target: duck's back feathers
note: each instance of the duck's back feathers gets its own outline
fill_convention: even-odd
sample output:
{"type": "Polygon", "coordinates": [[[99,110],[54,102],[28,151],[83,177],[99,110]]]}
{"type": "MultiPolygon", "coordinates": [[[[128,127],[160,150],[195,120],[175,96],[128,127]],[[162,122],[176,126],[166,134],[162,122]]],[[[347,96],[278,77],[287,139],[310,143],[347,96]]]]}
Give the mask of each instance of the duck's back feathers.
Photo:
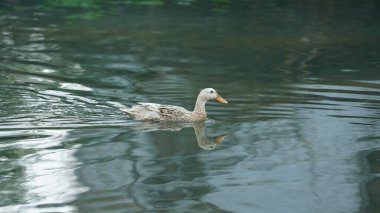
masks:
{"type": "Polygon", "coordinates": [[[131,117],[137,120],[154,121],[176,121],[186,119],[189,115],[190,117],[191,112],[182,107],[170,105],[165,105],[153,103],[138,103],[138,105],[136,105],[130,108],[124,109],[123,110],[123,111],[128,113],[131,117]]]}

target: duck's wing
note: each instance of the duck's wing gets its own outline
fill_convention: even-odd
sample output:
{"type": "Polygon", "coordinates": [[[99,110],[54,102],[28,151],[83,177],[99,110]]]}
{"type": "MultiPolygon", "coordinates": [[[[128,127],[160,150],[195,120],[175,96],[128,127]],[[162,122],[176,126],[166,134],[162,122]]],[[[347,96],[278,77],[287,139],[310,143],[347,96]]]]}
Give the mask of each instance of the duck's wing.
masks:
{"type": "Polygon", "coordinates": [[[137,105],[135,105],[129,108],[121,109],[123,111],[127,113],[133,118],[137,120],[159,120],[160,116],[160,113],[158,105],[160,104],[146,103],[140,103],[137,105]]]}
{"type": "Polygon", "coordinates": [[[182,107],[171,105],[165,105],[153,103],[139,103],[141,106],[157,114],[160,118],[160,120],[179,120],[187,116],[190,112],[184,108],[182,107]]]}

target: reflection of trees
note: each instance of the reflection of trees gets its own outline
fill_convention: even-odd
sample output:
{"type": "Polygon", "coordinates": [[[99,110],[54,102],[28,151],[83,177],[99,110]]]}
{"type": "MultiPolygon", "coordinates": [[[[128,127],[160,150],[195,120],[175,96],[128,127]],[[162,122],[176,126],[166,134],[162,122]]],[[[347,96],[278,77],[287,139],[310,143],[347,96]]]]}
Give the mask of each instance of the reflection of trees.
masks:
{"type": "Polygon", "coordinates": [[[4,8],[21,7],[26,7],[35,6],[40,9],[44,9],[48,11],[52,9],[68,9],[66,16],[67,19],[85,19],[90,20],[99,18],[113,13],[116,11],[121,11],[130,9],[132,7],[152,9],[150,8],[162,8],[180,11],[187,11],[188,9],[203,13],[220,14],[253,14],[259,11],[283,8],[290,11],[293,9],[301,7],[312,12],[328,12],[335,11],[345,7],[358,7],[362,6],[373,7],[379,6],[376,0],[364,1],[359,2],[354,0],[341,2],[341,1],[332,0],[326,1],[294,1],[290,2],[278,1],[248,0],[131,0],[110,1],[94,0],[46,0],[40,1],[36,0],[28,1],[15,0],[11,1],[6,1],[1,3],[4,4],[4,8]]]}
{"type": "MultiPolygon", "coordinates": [[[[2,148],[0,151],[0,186],[0,207],[5,206],[19,204],[24,203],[24,194],[26,191],[23,187],[19,187],[25,182],[25,167],[18,163],[18,160],[31,152],[31,151],[25,149],[17,148],[10,148],[6,149],[2,148]]],[[[0,142],[2,143],[8,140],[4,137],[0,137],[0,142]]]]}
{"type": "Polygon", "coordinates": [[[363,193],[365,193],[367,197],[368,201],[368,203],[363,201],[362,203],[363,209],[366,209],[370,211],[368,212],[379,212],[380,210],[380,180],[379,176],[380,172],[380,150],[376,149],[368,153],[365,157],[366,157],[365,161],[367,161],[368,165],[368,173],[369,177],[363,188],[364,188],[363,193]]]}

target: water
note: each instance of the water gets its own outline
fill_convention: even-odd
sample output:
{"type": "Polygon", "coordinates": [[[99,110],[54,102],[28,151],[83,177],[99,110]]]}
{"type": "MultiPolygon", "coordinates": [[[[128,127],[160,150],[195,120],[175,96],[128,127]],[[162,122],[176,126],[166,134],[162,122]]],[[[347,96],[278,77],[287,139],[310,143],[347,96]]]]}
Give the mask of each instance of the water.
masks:
{"type": "Polygon", "coordinates": [[[215,9],[209,5],[193,6],[191,1],[177,1],[187,5],[173,8],[160,5],[118,6],[101,8],[101,16],[79,16],[72,12],[78,10],[63,8],[44,9],[14,4],[4,4],[0,14],[0,207],[1,212],[290,212],[379,212],[380,178],[380,48],[379,8],[376,2],[367,2],[283,4],[274,2],[266,4],[253,4],[252,8],[245,9],[231,3],[232,13],[223,5],[215,9]],[[132,105],[138,102],[152,102],[179,105],[192,110],[198,90],[211,86],[230,102],[227,106],[213,102],[206,104],[209,120],[204,124],[149,124],[131,120],[117,108],[121,105],[132,105]]]}

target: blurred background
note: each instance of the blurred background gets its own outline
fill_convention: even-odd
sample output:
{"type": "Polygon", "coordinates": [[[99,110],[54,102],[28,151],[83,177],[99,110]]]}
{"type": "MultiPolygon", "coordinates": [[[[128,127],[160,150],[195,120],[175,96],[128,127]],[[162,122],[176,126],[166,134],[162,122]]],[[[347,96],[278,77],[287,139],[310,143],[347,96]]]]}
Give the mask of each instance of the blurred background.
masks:
{"type": "Polygon", "coordinates": [[[89,0],[2,0],[0,7],[0,212],[266,212],[353,212],[374,213],[380,211],[380,3],[376,0],[318,0],[296,1],[274,0],[121,0],[110,1],[89,0]],[[142,102],[149,102],[178,105],[192,110],[199,90],[208,87],[213,87],[228,101],[228,105],[211,102],[207,103],[208,120],[202,127],[189,124],[150,124],[131,120],[118,108],[142,102]]]}

